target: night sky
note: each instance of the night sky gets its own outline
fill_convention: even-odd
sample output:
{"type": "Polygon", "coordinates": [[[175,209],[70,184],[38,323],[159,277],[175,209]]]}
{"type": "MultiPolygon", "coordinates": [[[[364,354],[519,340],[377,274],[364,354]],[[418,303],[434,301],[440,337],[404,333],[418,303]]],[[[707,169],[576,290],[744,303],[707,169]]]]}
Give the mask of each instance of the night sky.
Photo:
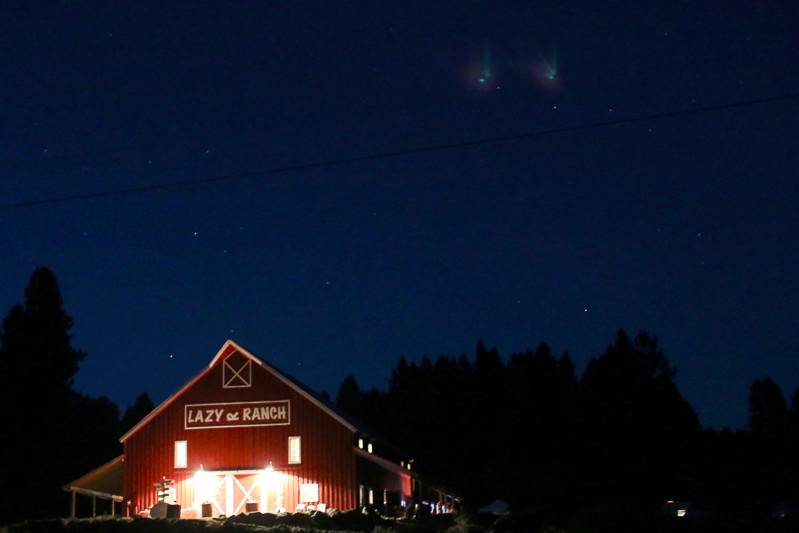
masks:
{"type": "MultiPolygon", "coordinates": [[[[568,349],[580,369],[607,346],[618,328],[652,331],[678,369],[678,384],[707,426],[743,426],[752,379],[770,374],[789,395],[799,384],[799,180],[799,99],[475,146],[239,179],[183,188],[19,208],[0,208],[0,312],[19,302],[32,269],[43,264],[56,271],[74,327],[74,344],[90,353],[75,380],[79,391],[107,395],[123,407],[144,390],[160,402],[207,364],[228,337],[316,388],[335,392],[344,375],[354,374],[361,384],[383,386],[399,356],[471,353],[479,337],[506,355],[546,340],[557,354],[568,349]]],[[[161,3],[3,3],[0,13],[0,204],[196,179],[560,128],[799,93],[799,11],[794,2],[423,2],[161,3]]]]}

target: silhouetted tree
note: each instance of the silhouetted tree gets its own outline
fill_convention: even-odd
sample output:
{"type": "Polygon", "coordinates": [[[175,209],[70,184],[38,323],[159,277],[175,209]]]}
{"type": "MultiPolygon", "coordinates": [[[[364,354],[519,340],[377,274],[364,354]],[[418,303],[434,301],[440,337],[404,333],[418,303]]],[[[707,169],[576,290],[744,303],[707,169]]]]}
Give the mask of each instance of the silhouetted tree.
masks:
{"type": "Polygon", "coordinates": [[[761,379],[755,379],[751,386],[749,400],[749,421],[751,429],[756,432],[767,433],[774,433],[782,430],[786,421],[787,409],[785,398],[779,386],[768,377],[761,379]]]}
{"type": "Polygon", "coordinates": [[[799,446],[799,392],[794,392],[789,413],[778,387],[769,379],[757,380],[752,388],[752,431],[699,430],[698,418],[675,384],[676,369],[670,364],[655,337],[643,332],[632,338],[621,330],[602,355],[591,359],[579,380],[570,356],[554,357],[546,343],[503,360],[497,350],[478,340],[474,355],[423,357],[416,363],[402,357],[392,371],[387,390],[362,390],[351,376],[344,380],[337,396],[338,405],[356,415],[388,439],[403,446],[404,457],[412,456],[424,479],[452,487],[474,507],[498,497],[506,499],[517,509],[534,507],[537,520],[566,522],[577,509],[612,509],[621,502],[633,509],[657,509],[666,498],[690,499],[700,506],[715,508],[739,517],[764,516],[780,498],[799,501],[799,466],[795,451],[799,446]]]}
{"type": "Polygon", "coordinates": [[[345,411],[353,415],[358,416],[362,413],[363,407],[363,399],[361,395],[361,390],[356,380],[353,376],[347,376],[340,385],[336,400],[336,405],[345,411]]]}
{"type": "Polygon", "coordinates": [[[656,338],[643,332],[632,339],[623,331],[619,331],[614,342],[603,355],[590,361],[581,379],[583,408],[586,418],[587,441],[592,443],[590,456],[585,466],[593,487],[607,494],[628,492],[635,486],[634,496],[648,498],[667,496],[677,489],[681,482],[690,439],[698,430],[698,420],[691,406],[680,394],[674,382],[676,371],[669,363],[659,346],[656,338]]]}
{"type": "Polygon", "coordinates": [[[91,399],[72,391],[73,378],[85,353],[71,346],[72,318],[64,311],[61,294],[54,273],[46,268],[36,268],[25,290],[23,303],[13,307],[3,321],[0,333],[0,414],[6,433],[0,455],[0,465],[3,493],[0,497],[0,520],[61,515],[66,511],[66,498],[61,489],[62,485],[117,453],[119,449],[116,437],[118,418],[116,407],[107,399],[91,399]]]}
{"type": "Polygon", "coordinates": [[[122,435],[128,431],[138,423],[142,419],[153,410],[155,406],[147,393],[142,393],[136,398],[134,402],[127,407],[120,422],[119,434],[122,435]]]}

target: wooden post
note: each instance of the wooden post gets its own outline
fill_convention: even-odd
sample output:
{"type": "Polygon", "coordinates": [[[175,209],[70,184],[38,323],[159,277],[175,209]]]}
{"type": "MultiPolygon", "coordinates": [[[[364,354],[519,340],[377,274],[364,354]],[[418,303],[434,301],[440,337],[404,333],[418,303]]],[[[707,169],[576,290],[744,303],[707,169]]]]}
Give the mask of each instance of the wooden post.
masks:
{"type": "Polygon", "coordinates": [[[96,517],[96,496],[94,495],[92,495],[92,516],[93,518],[96,517]]]}
{"type": "Polygon", "coordinates": [[[70,518],[74,519],[76,516],[76,491],[72,490],[71,493],[71,501],[70,514],[70,518]]]}

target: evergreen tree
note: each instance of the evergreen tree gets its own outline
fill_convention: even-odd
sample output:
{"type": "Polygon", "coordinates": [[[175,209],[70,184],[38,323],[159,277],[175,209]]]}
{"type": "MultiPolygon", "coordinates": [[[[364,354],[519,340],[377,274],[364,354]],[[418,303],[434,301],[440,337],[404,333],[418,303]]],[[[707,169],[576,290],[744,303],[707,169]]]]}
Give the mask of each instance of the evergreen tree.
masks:
{"type": "Polygon", "coordinates": [[[586,442],[591,443],[590,456],[584,466],[589,482],[588,491],[623,495],[636,486],[635,497],[654,498],[670,495],[682,484],[687,473],[686,462],[689,455],[688,445],[699,429],[698,420],[692,408],[679,392],[674,382],[676,370],[668,361],[659,346],[656,338],[644,332],[632,339],[623,331],[619,331],[614,342],[603,355],[590,361],[581,379],[581,411],[585,417],[586,442]]]}
{"type": "Polygon", "coordinates": [[[147,393],[141,393],[132,404],[127,407],[120,422],[120,428],[119,430],[120,436],[127,432],[152,411],[155,407],[152,401],[147,393]]]}
{"type": "Polygon", "coordinates": [[[7,492],[0,500],[0,514],[5,517],[26,517],[54,513],[53,500],[73,470],[65,440],[74,434],[69,425],[74,398],[71,390],[72,380],[85,353],[71,347],[71,318],[62,307],[62,299],[55,275],[48,268],[36,268],[25,290],[23,303],[13,307],[3,321],[0,336],[1,393],[0,412],[5,426],[14,430],[13,438],[6,439],[3,448],[2,467],[4,480],[15,480],[13,485],[3,482],[7,492]]]}
{"type": "Polygon", "coordinates": [[[3,481],[3,492],[0,496],[0,521],[47,516],[61,516],[67,511],[67,496],[60,488],[66,483],[119,453],[117,438],[118,410],[107,398],[91,399],[72,390],[73,378],[86,354],[71,345],[72,319],[63,308],[63,302],[55,275],[48,268],[36,268],[25,290],[23,303],[13,307],[3,321],[0,330],[0,415],[8,432],[0,451],[0,477],[3,481]]]}
{"type": "Polygon", "coordinates": [[[772,433],[779,432],[783,427],[786,419],[787,411],[786,402],[780,387],[767,376],[762,379],[756,379],[752,384],[750,390],[749,405],[750,409],[749,422],[752,430],[759,433],[772,433]]]}
{"type": "Polygon", "coordinates": [[[356,416],[360,416],[363,410],[363,402],[361,394],[361,390],[359,385],[354,377],[350,375],[345,378],[340,386],[336,399],[336,405],[346,412],[356,416]]]}

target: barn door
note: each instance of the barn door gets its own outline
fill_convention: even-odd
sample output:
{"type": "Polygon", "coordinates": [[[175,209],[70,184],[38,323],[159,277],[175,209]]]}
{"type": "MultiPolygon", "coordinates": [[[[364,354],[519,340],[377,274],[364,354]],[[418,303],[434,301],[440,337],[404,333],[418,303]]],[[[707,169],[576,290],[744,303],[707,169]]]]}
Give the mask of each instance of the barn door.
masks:
{"type": "Polygon", "coordinates": [[[246,512],[246,504],[251,503],[258,504],[257,509],[261,511],[261,505],[259,504],[260,496],[260,489],[259,476],[254,474],[244,475],[234,475],[230,474],[228,477],[231,484],[228,510],[232,509],[232,513],[228,512],[225,514],[228,516],[240,514],[246,512]]]}
{"type": "Polygon", "coordinates": [[[257,509],[260,512],[277,512],[283,508],[284,484],[283,476],[273,473],[269,475],[249,473],[245,474],[206,472],[204,478],[207,488],[204,494],[197,492],[198,503],[209,502],[212,507],[212,515],[217,516],[221,515],[232,516],[247,512],[247,503],[252,504],[250,511],[257,509]]]}
{"type": "Polygon", "coordinates": [[[197,506],[203,503],[210,503],[212,507],[212,516],[226,515],[226,497],[227,493],[226,486],[226,476],[209,473],[205,473],[203,481],[205,486],[196,488],[195,493],[197,500],[197,506]]]}

